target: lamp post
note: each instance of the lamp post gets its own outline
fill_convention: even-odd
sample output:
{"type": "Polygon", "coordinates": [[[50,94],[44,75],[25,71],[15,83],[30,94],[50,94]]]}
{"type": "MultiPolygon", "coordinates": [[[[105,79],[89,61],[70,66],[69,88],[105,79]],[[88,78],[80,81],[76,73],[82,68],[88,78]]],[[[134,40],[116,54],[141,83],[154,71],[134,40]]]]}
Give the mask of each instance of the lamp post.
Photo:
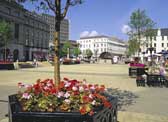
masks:
{"type": "Polygon", "coordinates": [[[145,56],[145,52],[142,52],[143,56],[143,64],[145,61],[144,60],[145,56]]]}

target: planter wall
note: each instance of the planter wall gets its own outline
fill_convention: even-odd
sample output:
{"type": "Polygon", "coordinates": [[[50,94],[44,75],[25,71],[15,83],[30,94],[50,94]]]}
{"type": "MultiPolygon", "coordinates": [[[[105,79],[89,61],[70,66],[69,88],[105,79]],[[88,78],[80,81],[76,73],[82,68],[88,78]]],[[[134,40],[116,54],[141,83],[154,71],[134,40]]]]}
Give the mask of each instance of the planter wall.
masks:
{"type": "Polygon", "coordinates": [[[129,76],[133,77],[140,76],[147,73],[145,73],[146,68],[132,67],[130,67],[129,70],[129,76]]]}
{"type": "Polygon", "coordinates": [[[112,108],[111,109],[107,108],[102,108],[101,110],[97,110],[95,114],[92,116],[86,115],[82,115],[78,112],[55,112],[51,113],[47,112],[23,112],[22,113],[21,108],[17,100],[16,95],[13,95],[9,96],[9,122],[117,122],[117,99],[113,97],[110,97],[110,100],[112,104],[112,108]]]}
{"type": "Polygon", "coordinates": [[[164,87],[162,86],[168,87],[168,81],[164,76],[155,74],[151,74],[147,76],[147,84],[148,86],[159,87],[164,87]]]}
{"type": "Polygon", "coordinates": [[[5,64],[0,64],[0,71],[2,69],[13,70],[14,68],[14,64],[12,63],[9,63],[5,64]]]}

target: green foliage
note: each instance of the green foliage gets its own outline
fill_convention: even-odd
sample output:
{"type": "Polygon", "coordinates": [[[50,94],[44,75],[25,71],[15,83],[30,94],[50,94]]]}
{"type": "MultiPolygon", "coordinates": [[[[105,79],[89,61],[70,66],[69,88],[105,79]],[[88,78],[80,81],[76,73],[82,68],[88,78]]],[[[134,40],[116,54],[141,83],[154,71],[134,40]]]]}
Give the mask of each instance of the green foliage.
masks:
{"type": "Polygon", "coordinates": [[[91,58],[91,57],[93,54],[91,50],[90,49],[86,49],[85,53],[86,53],[87,58],[91,58]]]}
{"type": "Polygon", "coordinates": [[[73,50],[73,54],[77,57],[80,53],[81,55],[81,52],[79,48],[77,47],[76,46],[73,50]]]}
{"type": "Polygon", "coordinates": [[[72,46],[70,42],[71,41],[66,41],[63,45],[61,53],[63,54],[61,55],[67,55],[68,53],[68,49],[69,51],[72,46]]]}
{"type": "Polygon", "coordinates": [[[6,45],[10,40],[12,36],[10,25],[6,22],[4,21],[0,21],[0,47],[2,47],[6,45]]]}
{"type": "Polygon", "coordinates": [[[129,25],[131,29],[131,30],[128,34],[130,39],[129,43],[129,47],[130,53],[136,53],[133,51],[138,51],[139,53],[140,45],[142,44],[141,42],[141,38],[147,36],[147,35],[151,37],[155,35],[154,31],[153,30],[153,29],[155,25],[155,24],[146,14],[145,10],[142,10],[138,9],[136,10],[131,14],[130,19],[129,25]]]}
{"type": "Polygon", "coordinates": [[[139,49],[139,44],[137,40],[135,39],[130,39],[128,42],[129,46],[128,44],[128,53],[127,51],[128,55],[135,55],[135,54],[139,49]]]}

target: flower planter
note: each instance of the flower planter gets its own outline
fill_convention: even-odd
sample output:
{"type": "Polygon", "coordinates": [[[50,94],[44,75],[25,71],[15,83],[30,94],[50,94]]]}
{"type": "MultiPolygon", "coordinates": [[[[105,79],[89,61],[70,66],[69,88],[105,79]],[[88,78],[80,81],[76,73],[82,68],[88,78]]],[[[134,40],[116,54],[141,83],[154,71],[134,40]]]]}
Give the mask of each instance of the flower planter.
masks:
{"type": "Polygon", "coordinates": [[[145,79],[141,77],[143,76],[137,76],[136,81],[136,83],[138,87],[141,86],[145,87],[145,79]]]}
{"type": "Polygon", "coordinates": [[[164,87],[162,86],[168,87],[168,81],[166,77],[158,74],[151,74],[147,76],[147,84],[150,88],[150,86],[155,87],[164,87]]]}
{"type": "Polygon", "coordinates": [[[46,122],[76,122],[74,121],[83,122],[117,122],[117,99],[111,96],[108,96],[109,99],[112,104],[112,108],[107,108],[103,107],[101,108],[97,108],[96,112],[91,116],[87,114],[86,115],[82,115],[78,112],[41,112],[22,112],[21,107],[17,99],[16,95],[12,95],[10,96],[9,97],[9,122],[46,122]]]}

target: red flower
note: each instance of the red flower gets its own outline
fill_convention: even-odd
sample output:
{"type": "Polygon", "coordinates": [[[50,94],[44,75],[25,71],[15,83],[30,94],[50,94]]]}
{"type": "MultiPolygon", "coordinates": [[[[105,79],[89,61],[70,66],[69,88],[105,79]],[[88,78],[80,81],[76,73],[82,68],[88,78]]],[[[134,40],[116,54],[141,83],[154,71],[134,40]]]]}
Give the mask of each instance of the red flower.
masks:
{"type": "Polygon", "coordinates": [[[51,94],[53,94],[57,93],[57,89],[56,88],[52,88],[54,89],[51,89],[50,93],[51,91],[51,94]]]}
{"type": "Polygon", "coordinates": [[[62,82],[64,81],[60,82],[59,87],[58,85],[59,89],[65,88],[64,87],[64,82],[62,82]]]}
{"type": "Polygon", "coordinates": [[[88,103],[92,101],[92,99],[88,96],[83,96],[83,98],[82,99],[84,103],[88,103]]]}
{"type": "Polygon", "coordinates": [[[85,105],[84,107],[83,105],[80,109],[80,113],[83,115],[87,113],[85,105]]]}
{"type": "Polygon", "coordinates": [[[65,78],[62,80],[69,81],[69,79],[67,78],[65,78]]]}
{"type": "Polygon", "coordinates": [[[94,111],[92,109],[89,113],[90,116],[94,115],[94,111]]]}
{"type": "Polygon", "coordinates": [[[112,104],[111,103],[107,101],[103,101],[104,106],[108,108],[111,108],[112,106],[112,104]]]}

